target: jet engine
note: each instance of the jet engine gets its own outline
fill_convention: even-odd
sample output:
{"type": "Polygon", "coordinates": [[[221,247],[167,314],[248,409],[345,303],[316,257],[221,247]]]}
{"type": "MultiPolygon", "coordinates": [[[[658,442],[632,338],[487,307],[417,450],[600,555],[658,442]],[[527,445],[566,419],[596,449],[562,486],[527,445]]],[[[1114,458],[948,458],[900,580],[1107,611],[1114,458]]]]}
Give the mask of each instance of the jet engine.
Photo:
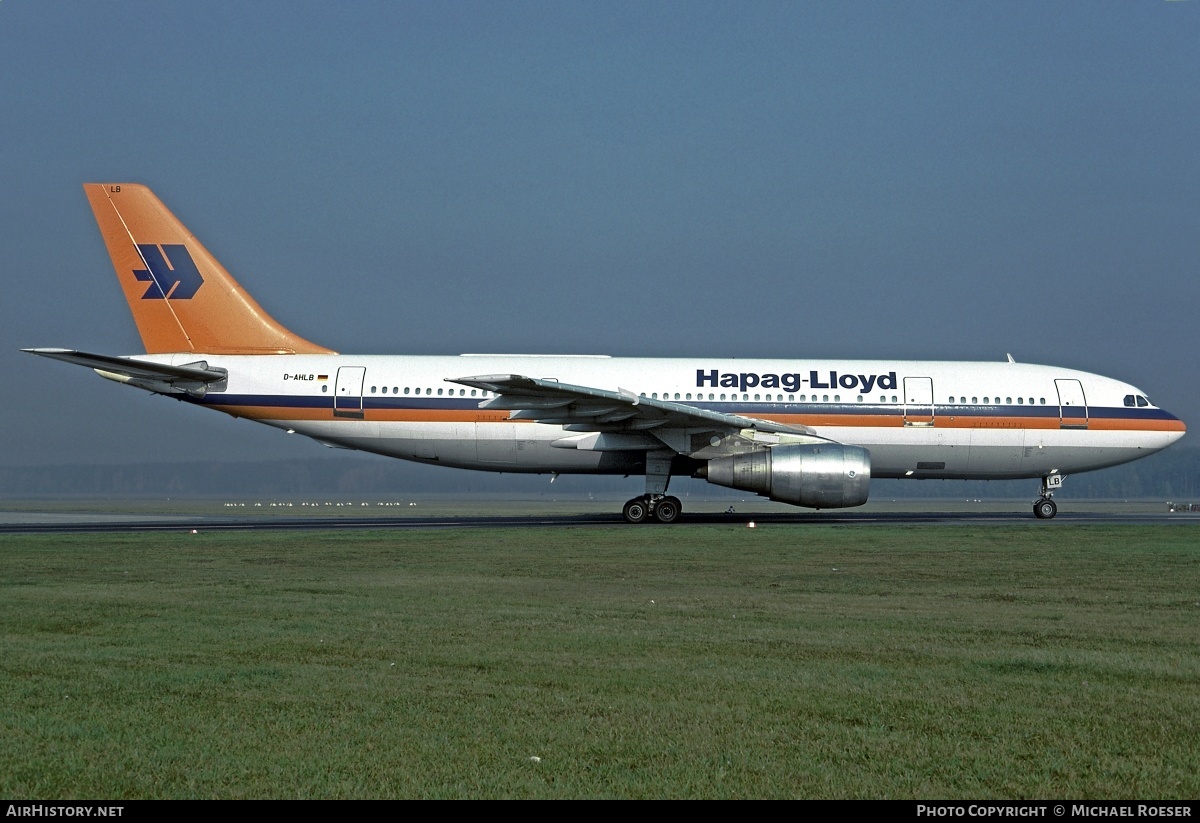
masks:
{"type": "Polygon", "coordinates": [[[838,508],[858,506],[867,502],[870,477],[870,454],[865,448],[832,443],[807,445],[782,445],[756,452],[711,459],[698,473],[710,483],[756,493],[777,501],[810,508],[838,508]]]}

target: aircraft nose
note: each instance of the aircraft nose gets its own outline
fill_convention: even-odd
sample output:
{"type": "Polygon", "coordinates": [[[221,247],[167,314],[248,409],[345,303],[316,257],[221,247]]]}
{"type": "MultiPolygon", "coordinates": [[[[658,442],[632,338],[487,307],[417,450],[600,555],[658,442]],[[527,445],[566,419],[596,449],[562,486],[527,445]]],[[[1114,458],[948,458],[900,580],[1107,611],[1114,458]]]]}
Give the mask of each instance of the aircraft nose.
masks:
{"type": "Polygon", "coordinates": [[[1160,409],[1167,422],[1166,433],[1168,437],[1168,443],[1173,443],[1179,440],[1185,436],[1187,429],[1186,424],[1179,418],[1163,409],[1160,409]]]}

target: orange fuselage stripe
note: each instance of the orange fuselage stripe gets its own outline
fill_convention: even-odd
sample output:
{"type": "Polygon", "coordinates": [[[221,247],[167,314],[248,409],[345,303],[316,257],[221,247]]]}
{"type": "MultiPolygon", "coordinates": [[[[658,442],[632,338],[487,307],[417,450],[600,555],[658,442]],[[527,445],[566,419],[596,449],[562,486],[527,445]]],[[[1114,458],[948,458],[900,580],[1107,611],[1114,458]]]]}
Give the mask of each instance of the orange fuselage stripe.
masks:
{"type": "MultiPolygon", "coordinates": [[[[507,411],[443,409],[374,410],[368,408],[360,419],[377,422],[436,423],[458,422],[463,423],[533,423],[529,420],[509,420],[507,411]]],[[[765,414],[760,418],[789,425],[816,427],[881,428],[904,428],[905,417],[898,413],[886,415],[811,415],[765,414]]],[[[990,417],[939,415],[934,418],[934,428],[977,429],[1060,429],[1061,423],[1058,417],[990,417]]],[[[319,409],[249,405],[213,405],[217,409],[237,417],[258,420],[284,421],[291,420],[345,420],[349,418],[334,416],[332,408],[319,409]]],[[[1087,430],[1120,431],[1185,431],[1184,423],[1177,420],[1136,420],[1117,418],[1090,418],[1087,430]]],[[[929,421],[928,417],[909,416],[920,421],[929,421]]]]}

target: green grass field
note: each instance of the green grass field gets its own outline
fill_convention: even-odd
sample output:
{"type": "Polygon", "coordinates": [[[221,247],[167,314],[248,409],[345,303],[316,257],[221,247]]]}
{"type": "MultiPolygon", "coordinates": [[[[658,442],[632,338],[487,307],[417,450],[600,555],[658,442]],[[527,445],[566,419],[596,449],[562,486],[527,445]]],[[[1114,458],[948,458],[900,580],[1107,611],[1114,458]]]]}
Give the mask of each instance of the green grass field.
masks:
{"type": "Polygon", "coordinates": [[[1195,527],[1013,527],[681,526],[676,527],[407,531],[17,536],[0,538],[0,795],[11,798],[266,797],[579,797],[1195,798],[1200,795],[1200,544],[1195,527]]]}

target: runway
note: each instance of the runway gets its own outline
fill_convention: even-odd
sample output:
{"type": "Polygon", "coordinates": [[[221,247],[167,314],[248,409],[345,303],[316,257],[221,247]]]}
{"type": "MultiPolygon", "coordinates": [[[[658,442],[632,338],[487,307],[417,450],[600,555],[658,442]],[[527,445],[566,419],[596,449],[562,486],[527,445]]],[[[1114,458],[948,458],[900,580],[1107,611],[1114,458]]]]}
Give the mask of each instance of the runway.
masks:
{"type": "Polygon", "coordinates": [[[1109,511],[1060,511],[1057,517],[1049,521],[1036,520],[1031,513],[942,511],[926,510],[903,512],[716,512],[684,513],[675,524],[627,525],[619,514],[572,513],[550,514],[430,516],[314,516],[284,517],[154,515],[48,512],[0,512],[0,534],[65,534],[200,531],[271,531],[439,529],[588,528],[671,529],[682,525],[747,526],[764,527],[790,525],[885,526],[1025,526],[1031,528],[1053,529],[1066,525],[1200,525],[1200,513],[1109,511]]]}

